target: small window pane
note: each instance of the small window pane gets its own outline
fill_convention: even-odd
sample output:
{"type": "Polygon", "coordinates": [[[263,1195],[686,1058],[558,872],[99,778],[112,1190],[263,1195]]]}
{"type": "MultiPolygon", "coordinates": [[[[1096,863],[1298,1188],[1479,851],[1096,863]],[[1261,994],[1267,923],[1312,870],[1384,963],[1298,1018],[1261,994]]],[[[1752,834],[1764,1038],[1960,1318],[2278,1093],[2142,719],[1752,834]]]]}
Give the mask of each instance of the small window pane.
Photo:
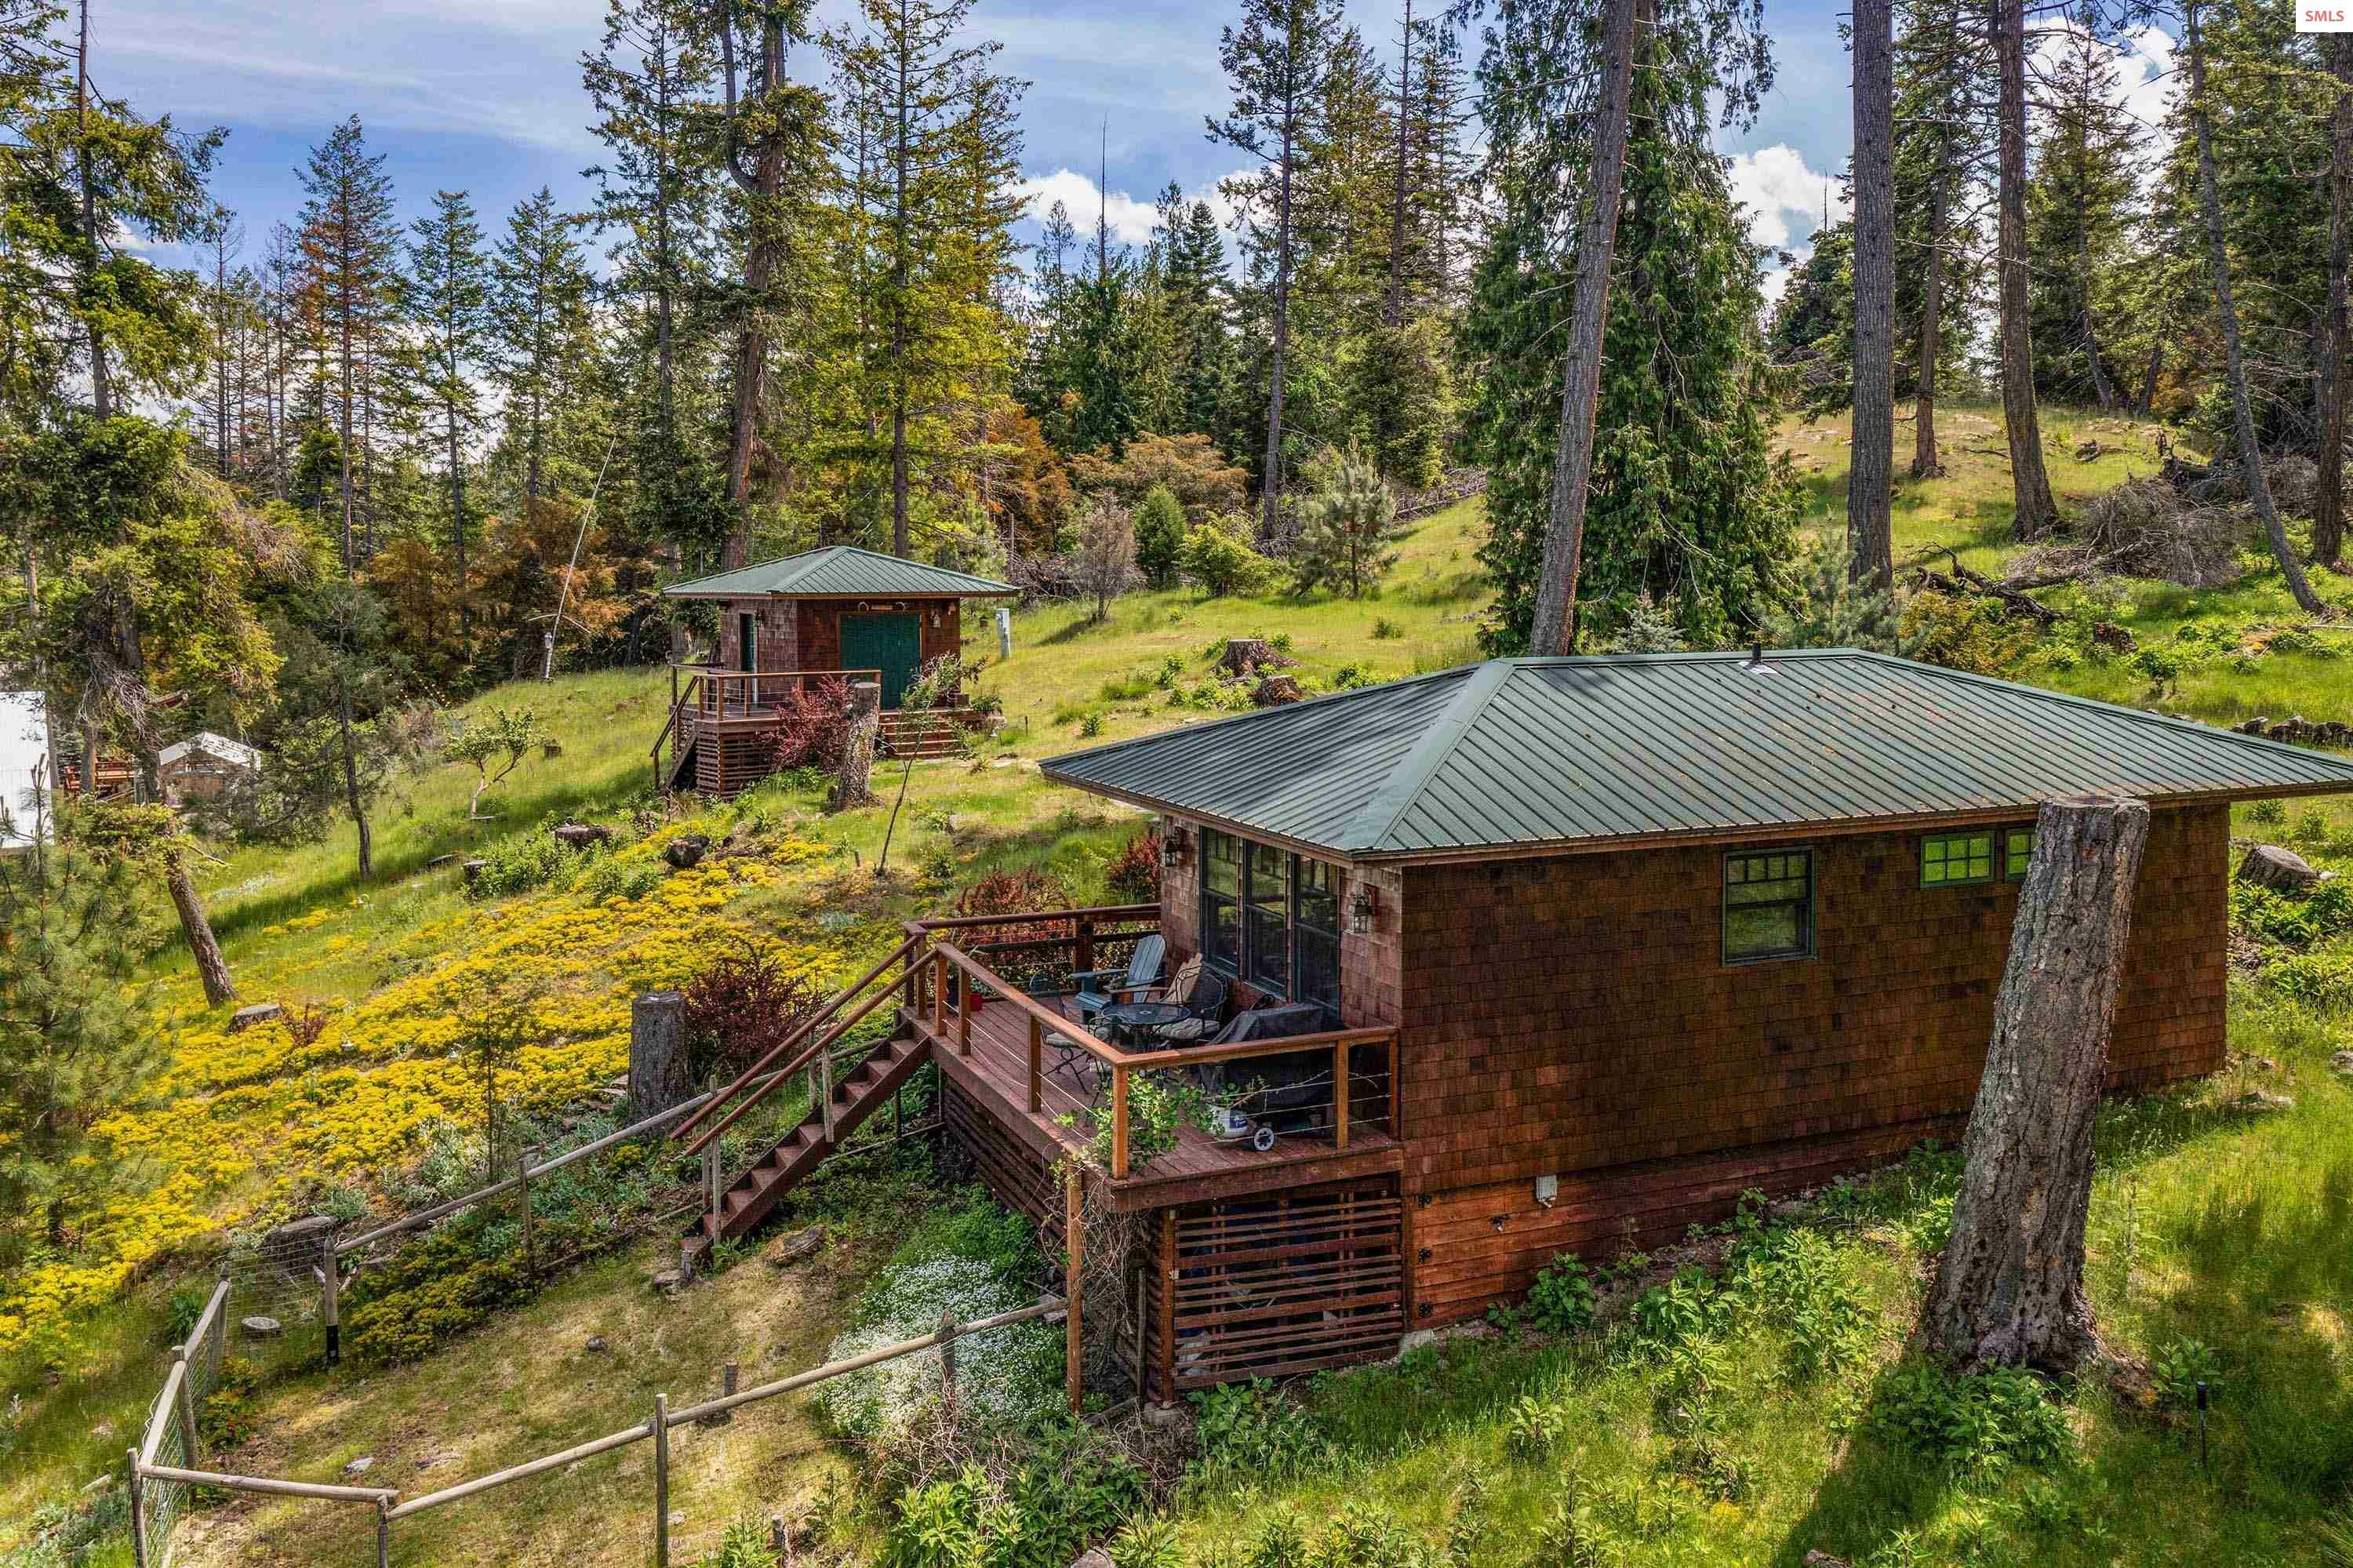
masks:
{"type": "Polygon", "coordinates": [[[1242,949],[1242,920],[1240,898],[1241,852],[1240,842],[1229,835],[1206,830],[1203,834],[1202,945],[1204,960],[1230,973],[1239,973],[1242,949]]]}
{"type": "Polygon", "coordinates": [[[1922,840],[1922,885],[1933,887],[1991,881],[1993,874],[1993,833],[1989,831],[1982,833],[1932,835],[1922,840]]]}
{"type": "Polygon", "coordinates": [[[1723,951],[1725,961],[1808,956],[1812,952],[1813,926],[1810,853],[1784,853],[1765,855],[1731,855],[1725,862],[1723,951]]]}
{"type": "Polygon", "coordinates": [[[2014,881],[2023,880],[2029,868],[2035,840],[2035,829],[2011,829],[2006,836],[2006,878],[2014,881]]]}

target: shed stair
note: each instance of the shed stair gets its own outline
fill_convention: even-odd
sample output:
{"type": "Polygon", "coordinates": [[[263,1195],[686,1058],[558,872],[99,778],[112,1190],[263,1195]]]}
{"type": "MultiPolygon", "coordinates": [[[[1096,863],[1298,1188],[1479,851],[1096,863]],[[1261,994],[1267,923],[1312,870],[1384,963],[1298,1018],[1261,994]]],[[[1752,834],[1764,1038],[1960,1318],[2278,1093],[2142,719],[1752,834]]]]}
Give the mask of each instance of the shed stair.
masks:
{"type": "Polygon", "coordinates": [[[962,756],[958,720],[953,715],[926,711],[891,711],[880,715],[881,736],[885,753],[894,758],[925,760],[962,756]]]}
{"type": "Polygon", "coordinates": [[[722,1193],[717,1217],[703,1212],[686,1234],[686,1255],[698,1264],[718,1240],[734,1240],[751,1232],[793,1189],[831,1154],[930,1057],[931,1043],[903,1026],[833,1082],[831,1128],[828,1133],[824,1106],[816,1104],[790,1133],[770,1148],[722,1193]]]}

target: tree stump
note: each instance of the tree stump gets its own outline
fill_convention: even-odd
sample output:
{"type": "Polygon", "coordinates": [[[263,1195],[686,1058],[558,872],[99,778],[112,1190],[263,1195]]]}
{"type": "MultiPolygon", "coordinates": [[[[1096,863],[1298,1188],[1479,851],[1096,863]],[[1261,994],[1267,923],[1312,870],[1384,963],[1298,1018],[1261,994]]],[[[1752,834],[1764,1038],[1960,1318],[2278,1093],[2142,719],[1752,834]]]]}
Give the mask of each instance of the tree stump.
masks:
{"type": "Polygon", "coordinates": [[[1264,670],[1295,666],[1296,661],[1276,650],[1268,641],[1256,638],[1228,639],[1225,651],[1219,662],[1219,667],[1236,676],[1247,676],[1264,670]]]}
{"type": "Polygon", "coordinates": [[[1304,694],[1295,678],[1285,675],[1271,675],[1261,680],[1252,694],[1252,705],[1261,708],[1290,705],[1304,700],[1304,694]]]}
{"type": "Polygon", "coordinates": [[[691,1099],[694,1093],[685,1031],[684,998],[673,989],[638,995],[633,1001],[628,1074],[628,1096],[632,1119],[643,1119],[691,1099]]]}
{"type": "Polygon", "coordinates": [[[710,848],[710,842],[706,835],[691,833],[670,840],[665,847],[664,858],[675,870],[690,869],[698,863],[710,848]]]}
{"type": "Polygon", "coordinates": [[[828,800],[830,809],[842,810],[875,804],[876,799],[871,787],[871,771],[879,737],[880,686],[870,680],[850,683],[851,705],[846,716],[846,733],[842,755],[828,800]]]}
{"type": "Polygon", "coordinates": [[[2320,874],[2295,853],[2275,845],[2260,844],[2250,849],[2235,873],[2235,880],[2284,893],[2300,894],[2320,882],[2320,874]]]}
{"type": "Polygon", "coordinates": [[[2083,1282],[2085,1225],[2093,1171],[2093,1135],[2130,925],[2135,887],[2148,822],[2148,808],[2136,800],[2080,798],[2043,803],[2038,815],[2035,847],[2016,916],[1985,1069],[1964,1140],[1965,1170],[1951,1234],[1925,1303],[1924,1324],[1928,1342],[1968,1370],[1998,1363],[2070,1372],[2096,1349],[2094,1325],[2083,1282]]]}

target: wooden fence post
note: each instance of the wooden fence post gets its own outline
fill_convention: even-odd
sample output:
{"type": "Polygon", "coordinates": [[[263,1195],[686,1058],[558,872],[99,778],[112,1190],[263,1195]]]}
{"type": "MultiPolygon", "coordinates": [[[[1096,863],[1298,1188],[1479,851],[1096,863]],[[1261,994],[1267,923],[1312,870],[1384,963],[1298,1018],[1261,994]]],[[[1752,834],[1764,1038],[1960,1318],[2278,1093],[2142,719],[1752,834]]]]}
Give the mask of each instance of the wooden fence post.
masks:
{"type": "Polygon", "coordinates": [[[830,1046],[818,1051],[816,1064],[821,1118],[825,1139],[829,1145],[835,1138],[836,1115],[833,1097],[833,1066],[830,1046]]]}
{"type": "Polygon", "coordinates": [[[390,1499],[379,1498],[376,1531],[376,1555],[377,1568],[389,1568],[390,1499]]]}
{"type": "Polygon", "coordinates": [[[1065,1279],[1066,1389],[1070,1412],[1079,1414],[1083,1401],[1083,1351],[1082,1320],[1083,1228],[1082,1179],[1075,1165],[1065,1172],[1066,1276],[1065,1279]]]}
{"type": "Polygon", "coordinates": [[[1029,1111],[1035,1113],[1042,1111],[1042,1024],[1037,1013],[1030,1013],[1028,1018],[1028,1079],[1027,1104],[1029,1111]]]}
{"type": "Polygon", "coordinates": [[[654,1445],[655,1496],[656,1515],[655,1538],[655,1560],[657,1568],[668,1568],[670,1559],[669,1487],[669,1446],[666,1394],[658,1393],[655,1397],[651,1432],[654,1445]]]}
{"type": "Polygon", "coordinates": [[[324,1328],[326,1361],[331,1367],[340,1362],[340,1317],[339,1313],[340,1273],[334,1230],[331,1227],[320,1232],[322,1251],[320,1266],[322,1319],[324,1328]]]}
{"type": "Polygon", "coordinates": [[[130,1496],[130,1520],[134,1565],[138,1568],[147,1568],[148,1555],[142,1479],[137,1448],[133,1447],[127,1451],[128,1464],[128,1485],[130,1496]]]}
{"type": "Polygon", "coordinates": [[[720,1161],[721,1141],[714,1139],[704,1150],[702,1159],[706,1207],[710,1217],[712,1239],[714,1246],[721,1238],[720,1226],[723,1216],[721,1206],[721,1177],[720,1161]]]}
{"type": "Polygon", "coordinates": [[[527,1282],[536,1280],[534,1235],[530,1181],[533,1164],[542,1150],[537,1145],[522,1150],[518,1176],[520,1202],[520,1215],[527,1282]]]}
{"type": "Polygon", "coordinates": [[[949,1425],[954,1425],[956,1400],[955,1390],[955,1341],[957,1331],[957,1325],[952,1308],[943,1308],[939,1333],[943,1386],[943,1404],[949,1425]]]}
{"type": "Polygon", "coordinates": [[[174,1359],[183,1365],[177,1397],[178,1414],[183,1430],[184,1449],[188,1467],[197,1468],[200,1457],[199,1436],[191,1383],[194,1373],[194,1368],[187,1364],[185,1346],[174,1350],[174,1359]]]}

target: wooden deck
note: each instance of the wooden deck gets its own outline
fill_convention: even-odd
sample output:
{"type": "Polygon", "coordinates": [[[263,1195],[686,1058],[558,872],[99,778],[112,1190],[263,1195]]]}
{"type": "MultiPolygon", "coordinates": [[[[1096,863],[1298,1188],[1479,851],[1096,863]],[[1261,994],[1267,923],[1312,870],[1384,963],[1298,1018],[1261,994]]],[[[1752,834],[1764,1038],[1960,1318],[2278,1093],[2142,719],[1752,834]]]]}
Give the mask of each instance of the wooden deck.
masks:
{"type": "MultiPolygon", "coordinates": [[[[933,1042],[934,1058],[944,1075],[978,1103],[986,1114],[1044,1167],[1087,1147],[1093,1113],[1092,1074],[1083,1062],[1065,1065],[1047,1052],[1040,1110],[1029,1110],[1028,1017],[1002,1001],[977,1004],[972,1012],[968,1051],[960,1049],[960,1015],[950,1011],[943,1029],[927,1011],[902,1010],[902,1024],[933,1042]]],[[[1326,1132],[1282,1135],[1263,1153],[1242,1142],[1222,1142],[1190,1126],[1180,1129],[1176,1146],[1108,1184],[1114,1210],[1133,1212],[1263,1193],[1314,1183],[1400,1172],[1403,1151],[1385,1127],[1359,1120],[1352,1128],[1347,1149],[1336,1149],[1326,1132]]],[[[1107,1113],[1111,1097],[1105,1092],[1101,1108],[1107,1113]]]]}

